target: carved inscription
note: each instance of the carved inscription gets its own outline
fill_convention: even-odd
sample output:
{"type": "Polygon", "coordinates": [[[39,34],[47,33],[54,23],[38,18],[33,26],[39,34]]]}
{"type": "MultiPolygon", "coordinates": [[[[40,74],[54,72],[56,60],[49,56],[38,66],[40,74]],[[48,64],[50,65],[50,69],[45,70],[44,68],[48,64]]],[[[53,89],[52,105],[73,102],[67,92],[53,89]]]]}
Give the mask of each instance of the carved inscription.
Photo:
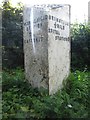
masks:
{"type": "MultiPolygon", "coordinates": [[[[63,20],[58,18],[51,15],[43,15],[45,16],[41,16],[35,19],[34,18],[33,25],[34,29],[37,28],[35,29],[39,29],[43,27],[43,22],[47,20],[52,22],[53,23],[52,27],[48,28],[48,33],[50,34],[54,34],[55,36],[54,40],[60,40],[69,41],[69,37],[63,37],[61,34],[61,32],[65,30],[67,26],[68,27],[69,27],[69,23],[63,20]]],[[[28,21],[23,24],[25,29],[25,31],[27,31],[29,35],[30,40],[29,38],[29,40],[25,40],[25,43],[32,42],[31,33],[32,35],[31,30],[31,23],[32,22],[28,21]]],[[[35,34],[33,35],[34,37],[33,36],[34,42],[41,42],[45,39],[42,38],[45,38],[41,35],[37,36],[35,34]]]]}

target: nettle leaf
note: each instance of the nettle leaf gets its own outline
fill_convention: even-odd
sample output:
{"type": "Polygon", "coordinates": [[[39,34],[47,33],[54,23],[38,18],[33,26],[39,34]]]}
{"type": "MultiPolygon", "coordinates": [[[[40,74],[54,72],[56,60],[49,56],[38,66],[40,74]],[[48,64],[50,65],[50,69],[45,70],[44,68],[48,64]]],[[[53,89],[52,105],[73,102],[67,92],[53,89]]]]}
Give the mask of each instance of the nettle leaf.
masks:
{"type": "Polygon", "coordinates": [[[25,112],[28,112],[29,111],[29,107],[25,106],[27,107],[24,106],[20,108],[22,109],[21,110],[25,112]]]}

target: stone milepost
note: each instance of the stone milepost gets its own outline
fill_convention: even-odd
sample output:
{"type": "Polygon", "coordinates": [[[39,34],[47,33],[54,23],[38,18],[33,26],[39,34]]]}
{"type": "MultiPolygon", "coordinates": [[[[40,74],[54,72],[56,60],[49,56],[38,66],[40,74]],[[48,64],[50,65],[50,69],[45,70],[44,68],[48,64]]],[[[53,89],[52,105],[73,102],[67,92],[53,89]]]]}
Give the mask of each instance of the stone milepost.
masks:
{"type": "Polygon", "coordinates": [[[70,6],[68,5],[34,5],[36,6],[29,7],[25,6],[24,9],[23,28],[24,48],[25,67],[26,79],[30,82],[33,87],[37,87],[39,88],[44,87],[42,88],[48,89],[48,91],[50,95],[55,93],[57,90],[61,89],[63,85],[62,86],[63,80],[64,80],[68,77],[70,70],[70,6]]]}

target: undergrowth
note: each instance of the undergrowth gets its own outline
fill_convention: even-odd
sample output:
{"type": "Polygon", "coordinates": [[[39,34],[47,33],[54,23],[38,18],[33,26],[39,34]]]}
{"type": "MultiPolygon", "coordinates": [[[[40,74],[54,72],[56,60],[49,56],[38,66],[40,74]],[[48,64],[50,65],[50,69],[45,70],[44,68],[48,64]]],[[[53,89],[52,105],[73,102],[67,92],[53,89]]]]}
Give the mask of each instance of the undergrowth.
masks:
{"type": "Polygon", "coordinates": [[[88,80],[89,76],[90,73],[85,71],[81,72],[80,71],[76,71],[70,74],[70,75],[67,79],[65,84],[64,85],[63,89],[59,91],[55,94],[51,96],[49,96],[47,91],[35,89],[31,87],[31,85],[26,81],[25,80],[24,71],[20,69],[15,69],[17,70],[7,70],[3,71],[2,78],[3,91],[2,95],[3,101],[3,111],[2,109],[3,116],[3,120],[11,120],[18,119],[22,118],[26,120],[28,117],[30,120],[37,119],[43,119],[41,120],[52,118],[50,119],[57,118],[58,120],[61,118],[68,118],[69,120],[73,118],[89,118],[89,95],[88,88],[89,84],[88,80]]]}

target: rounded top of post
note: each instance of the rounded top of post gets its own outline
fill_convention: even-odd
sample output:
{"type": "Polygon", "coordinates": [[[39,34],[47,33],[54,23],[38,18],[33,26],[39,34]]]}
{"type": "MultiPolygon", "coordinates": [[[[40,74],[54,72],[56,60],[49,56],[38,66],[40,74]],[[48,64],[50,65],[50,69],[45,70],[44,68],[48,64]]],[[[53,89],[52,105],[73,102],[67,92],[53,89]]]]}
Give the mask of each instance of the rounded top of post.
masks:
{"type": "Polygon", "coordinates": [[[60,8],[66,6],[70,6],[67,4],[42,4],[40,5],[36,5],[32,6],[34,7],[47,8],[55,9],[60,8]]]}
{"type": "Polygon", "coordinates": [[[30,5],[26,7],[30,7],[33,8],[34,6],[34,8],[47,9],[53,9],[62,8],[67,6],[71,6],[68,4],[40,4],[42,5],[38,4],[36,5],[34,5],[30,6],[30,5]]]}

